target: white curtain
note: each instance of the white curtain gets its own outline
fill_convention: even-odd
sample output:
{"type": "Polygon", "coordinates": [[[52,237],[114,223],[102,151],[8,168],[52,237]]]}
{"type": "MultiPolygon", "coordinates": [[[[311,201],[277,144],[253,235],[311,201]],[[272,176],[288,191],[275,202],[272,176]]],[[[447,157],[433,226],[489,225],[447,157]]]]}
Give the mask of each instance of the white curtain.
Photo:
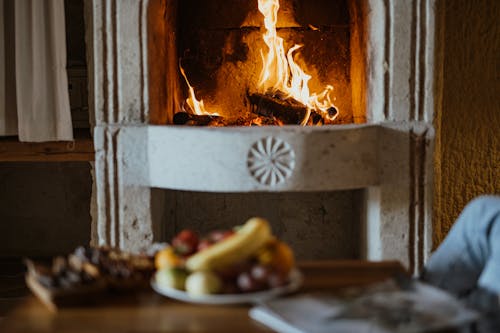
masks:
{"type": "Polygon", "coordinates": [[[66,68],[66,46],[64,16],[64,0],[0,0],[0,135],[18,135],[20,141],[38,142],[43,141],[73,140],[66,68]]]}

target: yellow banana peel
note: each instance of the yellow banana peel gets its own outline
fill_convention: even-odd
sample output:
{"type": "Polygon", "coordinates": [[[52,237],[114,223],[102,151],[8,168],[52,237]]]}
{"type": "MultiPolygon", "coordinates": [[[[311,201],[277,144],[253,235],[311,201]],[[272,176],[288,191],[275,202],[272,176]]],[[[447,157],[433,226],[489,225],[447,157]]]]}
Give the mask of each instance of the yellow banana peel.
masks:
{"type": "Polygon", "coordinates": [[[232,264],[240,262],[254,255],[272,236],[271,229],[268,221],[261,218],[255,217],[248,220],[235,234],[220,242],[215,244],[208,248],[193,255],[187,259],[186,264],[187,269],[191,271],[210,270],[214,270],[228,266],[232,264]]]}

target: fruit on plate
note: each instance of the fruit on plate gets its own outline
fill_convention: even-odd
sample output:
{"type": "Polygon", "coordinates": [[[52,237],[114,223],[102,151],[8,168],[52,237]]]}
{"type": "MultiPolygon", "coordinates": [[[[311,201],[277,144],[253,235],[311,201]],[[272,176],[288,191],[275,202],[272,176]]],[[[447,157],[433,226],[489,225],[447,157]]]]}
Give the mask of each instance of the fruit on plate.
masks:
{"type": "Polygon", "coordinates": [[[181,267],[184,265],[183,260],[180,256],[176,254],[174,248],[169,246],[159,251],[155,254],[155,266],[158,271],[164,268],[172,268],[181,267]]]}
{"type": "Polygon", "coordinates": [[[257,256],[259,263],[265,266],[273,267],[278,272],[284,275],[288,274],[295,264],[293,252],[289,246],[284,242],[275,238],[266,243],[266,244],[259,252],[257,256]]]}
{"type": "Polygon", "coordinates": [[[198,296],[217,293],[221,290],[222,286],[222,282],[218,276],[214,273],[210,271],[198,271],[189,275],[186,281],[185,285],[187,293],[193,296],[198,296]]]}
{"type": "Polygon", "coordinates": [[[236,232],[233,230],[216,230],[211,232],[210,232],[207,237],[203,238],[198,244],[198,251],[201,251],[227,238],[233,235],[236,232]]]}
{"type": "Polygon", "coordinates": [[[255,217],[250,219],[244,224],[231,230],[215,230],[199,238],[197,233],[185,229],[173,238],[172,245],[157,252],[155,259],[155,264],[158,270],[156,277],[156,282],[160,288],[164,287],[184,290],[193,297],[209,294],[232,293],[244,293],[260,291],[285,285],[289,282],[290,273],[295,266],[295,262],[293,252],[287,244],[272,235],[269,222],[261,218],[255,217]]]}
{"type": "Polygon", "coordinates": [[[271,230],[269,224],[266,220],[259,218],[251,218],[239,229],[231,236],[222,241],[217,243],[202,251],[196,253],[187,259],[186,264],[186,268],[191,271],[212,270],[224,267],[230,264],[242,261],[254,254],[268,241],[271,236],[271,230]]]}
{"type": "Polygon", "coordinates": [[[174,268],[166,267],[157,271],[155,275],[155,279],[158,284],[164,287],[175,288],[173,289],[185,290],[186,280],[188,276],[187,272],[181,268],[174,268]]]}
{"type": "Polygon", "coordinates": [[[243,292],[253,292],[266,289],[267,287],[265,280],[266,279],[256,279],[252,276],[251,272],[243,272],[237,276],[237,288],[243,292]]]}
{"type": "Polygon", "coordinates": [[[199,240],[198,234],[191,230],[186,230],[181,231],[173,240],[172,245],[176,253],[180,255],[187,256],[192,254],[197,251],[199,240]]]}

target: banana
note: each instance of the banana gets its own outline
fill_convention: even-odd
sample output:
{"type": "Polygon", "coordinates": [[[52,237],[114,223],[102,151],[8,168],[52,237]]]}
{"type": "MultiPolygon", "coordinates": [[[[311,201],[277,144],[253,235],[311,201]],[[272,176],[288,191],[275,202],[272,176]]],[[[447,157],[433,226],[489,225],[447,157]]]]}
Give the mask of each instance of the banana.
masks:
{"type": "Polygon", "coordinates": [[[250,219],[233,235],[215,244],[210,247],[191,256],[186,262],[187,269],[191,271],[210,270],[218,269],[243,260],[256,253],[272,236],[270,225],[265,219],[255,217],[250,219]]]}

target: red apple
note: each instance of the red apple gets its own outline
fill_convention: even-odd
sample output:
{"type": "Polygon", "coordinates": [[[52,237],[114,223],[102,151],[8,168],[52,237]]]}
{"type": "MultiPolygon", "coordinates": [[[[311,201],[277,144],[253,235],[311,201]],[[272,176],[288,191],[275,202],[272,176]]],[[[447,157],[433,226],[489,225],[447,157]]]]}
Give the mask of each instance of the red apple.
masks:
{"type": "Polygon", "coordinates": [[[172,245],[177,253],[181,255],[187,256],[192,254],[197,251],[198,247],[199,240],[198,236],[194,231],[187,229],[183,230],[175,236],[172,242],[172,245]]]}

